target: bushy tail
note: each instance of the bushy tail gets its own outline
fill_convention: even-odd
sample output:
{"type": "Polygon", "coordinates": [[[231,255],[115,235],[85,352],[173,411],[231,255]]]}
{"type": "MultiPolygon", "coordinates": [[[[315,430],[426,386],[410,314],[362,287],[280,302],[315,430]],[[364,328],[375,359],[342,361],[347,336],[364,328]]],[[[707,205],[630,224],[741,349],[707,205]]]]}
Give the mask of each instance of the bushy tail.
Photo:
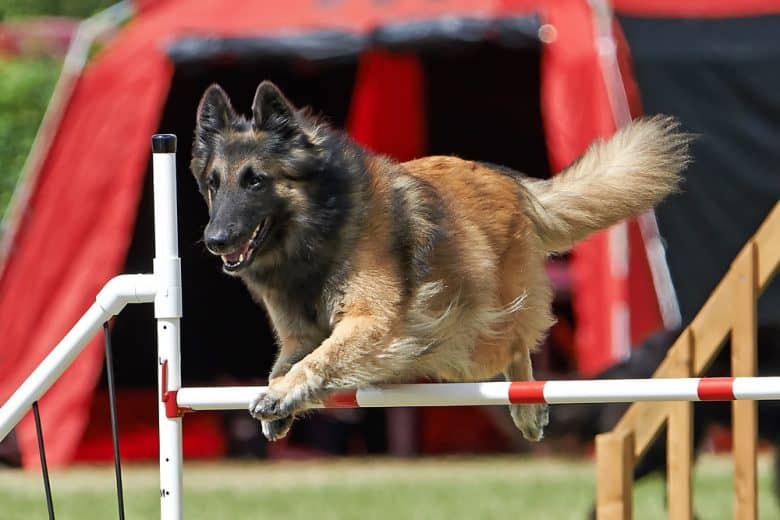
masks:
{"type": "Polygon", "coordinates": [[[577,161],[549,180],[528,182],[527,187],[538,202],[532,215],[544,247],[551,252],[564,251],[591,233],[609,226],[652,207],[677,189],[681,172],[690,160],[688,150],[691,136],[680,131],[679,124],[674,118],[667,116],[657,116],[634,121],[617,132],[607,141],[601,140],[595,141],[577,161]]]}

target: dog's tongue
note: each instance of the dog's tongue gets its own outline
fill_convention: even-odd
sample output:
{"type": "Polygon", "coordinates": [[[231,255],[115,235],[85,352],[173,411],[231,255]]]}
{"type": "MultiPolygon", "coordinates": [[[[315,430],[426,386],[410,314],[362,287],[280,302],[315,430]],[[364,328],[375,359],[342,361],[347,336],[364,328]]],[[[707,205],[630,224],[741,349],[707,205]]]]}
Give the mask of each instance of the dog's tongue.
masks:
{"type": "Polygon", "coordinates": [[[230,263],[236,263],[240,258],[243,254],[246,258],[246,254],[249,252],[251,245],[251,239],[245,243],[243,250],[238,250],[233,253],[223,255],[223,258],[230,263]]]}
{"type": "Polygon", "coordinates": [[[223,257],[226,261],[230,263],[234,263],[237,262],[240,257],[242,253],[240,251],[231,254],[223,255],[223,257]]]}

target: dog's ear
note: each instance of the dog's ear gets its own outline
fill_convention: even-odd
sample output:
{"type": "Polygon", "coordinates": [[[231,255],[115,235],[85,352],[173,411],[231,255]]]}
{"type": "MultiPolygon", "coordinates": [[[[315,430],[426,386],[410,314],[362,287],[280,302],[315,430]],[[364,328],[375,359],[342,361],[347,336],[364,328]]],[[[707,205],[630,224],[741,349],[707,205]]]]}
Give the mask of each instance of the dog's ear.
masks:
{"type": "Polygon", "coordinates": [[[265,80],[258,86],[252,106],[255,128],[294,131],[299,130],[295,115],[296,109],[286,98],[279,88],[270,81],[265,80]]]}
{"type": "Polygon", "coordinates": [[[231,104],[230,99],[222,88],[216,84],[212,84],[205,92],[200,101],[197,111],[195,138],[193,142],[193,150],[191,168],[194,173],[198,174],[205,166],[205,162],[212,151],[220,133],[227,129],[231,122],[237,115],[231,104]]]}
{"type": "Polygon", "coordinates": [[[199,104],[197,115],[197,128],[199,132],[206,134],[215,134],[224,130],[229,126],[231,121],[236,117],[236,113],[232,106],[229,98],[223,89],[218,84],[212,84],[205,92],[199,104]]]}

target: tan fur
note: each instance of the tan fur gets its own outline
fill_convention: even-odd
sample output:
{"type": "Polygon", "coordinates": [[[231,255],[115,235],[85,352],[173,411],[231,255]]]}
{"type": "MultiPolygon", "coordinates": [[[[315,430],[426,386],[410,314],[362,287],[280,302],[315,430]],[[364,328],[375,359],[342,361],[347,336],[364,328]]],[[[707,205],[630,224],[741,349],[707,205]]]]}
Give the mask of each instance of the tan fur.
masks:
{"type": "Polygon", "coordinates": [[[651,207],[677,188],[679,173],[687,164],[689,136],[679,132],[679,124],[671,117],[657,116],[649,119],[638,120],[618,131],[611,139],[595,141],[581,158],[549,182],[530,182],[527,186],[541,206],[533,214],[545,247],[551,251],[563,251],[592,232],[606,227],[651,207]]]}
{"type": "MultiPolygon", "coordinates": [[[[272,297],[262,295],[282,345],[269,390],[251,405],[274,439],[286,432],[291,417],[334,390],[382,382],[414,381],[421,377],[452,381],[485,380],[502,373],[509,379],[532,380],[530,356],[554,320],[550,310],[552,292],[543,268],[548,252],[564,250],[586,235],[650,207],[676,188],[679,172],[686,162],[686,137],[677,132],[672,119],[656,118],[634,122],[611,139],[594,143],[580,160],[550,181],[520,180],[482,165],[452,157],[430,157],[396,165],[378,157],[369,165],[372,187],[368,210],[356,227],[355,252],[341,289],[329,295],[331,333],[315,349],[300,355],[301,336],[306,336],[289,316],[279,316],[272,297]],[[445,232],[430,256],[431,273],[408,295],[403,294],[402,273],[392,247],[391,191],[394,187],[409,188],[411,200],[426,198],[416,187],[421,181],[434,189],[444,209],[445,232]]],[[[512,417],[528,439],[539,440],[547,420],[544,406],[512,406],[512,417]]],[[[424,241],[430,223],[422,219],[414,224],[424,241]]]]}
{"type": "MultiPolygon", "coordinates": [[[[204,187],[203,173],[217,168],[224,184],[220,208],[229,207],[225,193],[240,193],[237,178],[247,163],[270,176],[273,197],[285,201],[291,214],[279,246],[255,258],[251,267],[239,273],[254,297],[265,306],[281,345],[267,391],[252,402],[249,411],[262,422],[263,432],[271,440],[285,435],[295,415],[322,401],[331,392],[350,387],[427,378],[442,381],[477,381],[503,374],[509,380],[532,380],[530,356],[554,321],[551,311],[552,291],[543,266],[549,253],[566,249],[590,233],[653,206],[677,187],[680,170],[687,164],[687,138],[672,119],[660,117],[633,122],[609,140],[595,142],[579,160],[550,181],[532,180],[508,170],[451,157],[429,157],[401,164],[364,152],[349,142],[332,151],[345,164],[361,168],[350,188],[338,194],[350,203],[327,248],[315,249],[327,262],[307,256],[306,264],[325,266],[321,284],[302,303],[299,287],[284,284],[297,273],[284,270],[302,247],[298,236],[311,231],[316,211],[307,180],[299,180],[293,168],[329,146],[329,129],[294,113],[277,88],[263,82],[255,96],[253,129],[243,119],[233,126],[242,130],[236,136],[227,131],[227,139],[263,141],[267,136],[258,130],[272,111],[283,114],[290,133],[300,126],[310,146],[293,146],[283,157],[255,156],[251,145],[204,165],[209,147],[221,146],[221,110],[234,114],[222,90],[211,87],[201,103],[193,170],[204,187]]],[[[540,440],[548,418],[545,405],[510,406],[512,418],[527,439],[540,440]]]]}

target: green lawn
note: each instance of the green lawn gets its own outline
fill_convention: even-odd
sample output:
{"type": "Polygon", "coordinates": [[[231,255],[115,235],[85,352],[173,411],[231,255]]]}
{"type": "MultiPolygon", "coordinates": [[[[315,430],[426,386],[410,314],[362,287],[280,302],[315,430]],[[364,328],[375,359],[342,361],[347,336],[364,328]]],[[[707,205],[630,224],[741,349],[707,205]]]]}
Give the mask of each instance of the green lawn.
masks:
{"type": "MultiPolygon", "coordinates": [[[[376,459],[311,462],[193,463],[185,465],[185,511],[187,519],[254,519],[259,518],[310,519],[489,519],[493,518],[584,519],[594,492],[594,468],[591,462],[550,459],[500,458],[396,460],[376,459]]],[[[57,519],[116,518],[112,467],[100,467],[84,467],[54,472],[52,481],[57,519]]],[[[695,507],[700,519],[731,519],[731,464],[728,458],[705,457],[697,466],[695,485],[695,507]]],[[[38,474],[0,469],[0,517],[4,520],[46,518],[41,480],[38,474]]],[[[128,518],[158,518],[157,468],[153,466],[132,466],[124,469],[126,510],[128,518]]],[[[644,482],[634,489],[635,519],[664,518],[662,482],[658,479],[644,482]]],[[[759,501],[762,519],[778,518],[779,512],[771,491],[770,460],[761,459],[759,501]]]]}

